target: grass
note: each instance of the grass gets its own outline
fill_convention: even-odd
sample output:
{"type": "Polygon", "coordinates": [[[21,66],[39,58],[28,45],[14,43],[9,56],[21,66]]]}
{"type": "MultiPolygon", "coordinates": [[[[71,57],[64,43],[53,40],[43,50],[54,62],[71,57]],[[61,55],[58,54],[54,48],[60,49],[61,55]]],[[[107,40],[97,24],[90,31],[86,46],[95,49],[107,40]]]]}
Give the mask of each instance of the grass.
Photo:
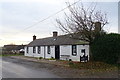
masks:
{"type": "MultiPolygon", "coordinates": [[[[86,62],[76,62],[61,60],[57,60],[59,62],[63,65],[67,65],[71,68],[78,69],[84,69],[91,70],[100,71],[104,71],[109,70],[107,71],[113,70],[117,70],[119,66],[119,70],[120,68],[120,63],[119,65],[115,64],[109,64],[102,62],[96,62],[94,61],[90,62],[92,61],[86,62]]],[[[55,60],[54,58],[50,58],[48,59],[44,59],[47,60],[55,60]]],[[[39,58],[34,58],[37,59],[39,58]]],[[[32,56],[31,58],[33,58],[32,56]]],[[[29,58],[30,58],[30,57],[29,56],[29,58]]],[[[40,59],[41,59],[41,58],[40,57],[40,59]]]]}
{"type": "Polygon", "coordinates": [[[0,56],[23,56],[20,54],[0,54],[0,56]]]}
{"type": "Polygon", "coordinates": [[[97,71],[105,71],[118,70],[119,67],[120,69],[120,65],[109,64],[101,62],[88,62],[84,63],[76,62],[70,62],[68,63],[71,68],[80,69],[94,70],[97,71]]]}
{"type": "MultiPolygon", "coordinates": [[[[77,62],[69,61],[61,60],[57,60],[59,64],[60,61],[60,64],[64,66],[64,65],[68,65],[68,67],[76,69],[84,69],[89,70],[102,71],[106,71],[117,70],[119,68],[120,70],[120,64],[109,64],[102,62],[89,61],[87,62],[77,62]]],[[[54,58],[50,58],[48,59],[44,59],[46,60],[56,60],[54,58]]],[[[45,60],[42,58],[38,57],[41,59],[45,60]]],[[[34,57],[30,57],[28,58],[32,58],[34,57]]],[[[37,59],[38,59],[38,58],[34,58],[37,59]]]]}

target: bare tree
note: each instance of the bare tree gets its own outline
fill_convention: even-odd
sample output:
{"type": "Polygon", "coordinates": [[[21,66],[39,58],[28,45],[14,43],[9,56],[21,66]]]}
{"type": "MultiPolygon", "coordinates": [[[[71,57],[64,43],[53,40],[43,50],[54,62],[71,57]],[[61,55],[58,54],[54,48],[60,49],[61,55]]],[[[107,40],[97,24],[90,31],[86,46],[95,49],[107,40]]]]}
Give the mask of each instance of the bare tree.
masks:
{"type": "Polygon", "coordinates": [[[105,13],[103,13],[100,11],[96,11],[96,5],[92,6],[92,4],[89,8],[85,8],[81,2],[81,6],[76,5],[72,5],[72,7],[69,2],[68,7],[70,13],[69,14],[65,13],[65,17],[63,23],[60,19],[56,19],[57,24],[58,24],[60,29],[64,32],[72,35],[72,37],[78,39],[87,41],[91,44],[95,38],[99,35],[104,32],[103,28],[108,22],[107,18],[105,13]]]}

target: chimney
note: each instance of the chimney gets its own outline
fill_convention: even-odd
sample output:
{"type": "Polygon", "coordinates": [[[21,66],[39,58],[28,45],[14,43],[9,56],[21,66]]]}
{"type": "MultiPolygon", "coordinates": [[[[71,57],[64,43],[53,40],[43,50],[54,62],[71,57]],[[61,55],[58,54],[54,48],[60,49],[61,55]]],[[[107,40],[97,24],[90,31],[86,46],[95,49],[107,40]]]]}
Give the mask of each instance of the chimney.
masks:
{"type": "Polygon", "coordinates": [[[33,41],[36,40],[36,36],[34,34],[33,39],[33,41]]]}
{"type": "Polygon", "coordinates": [[[95,22],[95,31],[101,31],[101,23],[99,22],[95,22]]]}
{"type": "Polygon", "coordinates": [[[58,33],[59,32],[55,31],[53,33],[53,37],[57,37],[58,33]]]}

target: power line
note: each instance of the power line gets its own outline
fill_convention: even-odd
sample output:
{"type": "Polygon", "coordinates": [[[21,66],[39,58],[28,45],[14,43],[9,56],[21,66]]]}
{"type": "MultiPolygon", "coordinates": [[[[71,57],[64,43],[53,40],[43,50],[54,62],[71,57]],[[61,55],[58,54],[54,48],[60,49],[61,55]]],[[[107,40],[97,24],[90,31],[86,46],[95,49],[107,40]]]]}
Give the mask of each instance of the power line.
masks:
{"type": "Polygon", "coordinates": [[[73,5],[74,5],[80,1],[81,0],[79,0],[70,5],[66,7],[55,13],[43,19],[32,25],[31,25],[24,29],[20,32],[18,33],[22,33],[21,32],[26,30],[32,27],[33,27],[38,24],[50,18],[63,11],[73,5]]]}

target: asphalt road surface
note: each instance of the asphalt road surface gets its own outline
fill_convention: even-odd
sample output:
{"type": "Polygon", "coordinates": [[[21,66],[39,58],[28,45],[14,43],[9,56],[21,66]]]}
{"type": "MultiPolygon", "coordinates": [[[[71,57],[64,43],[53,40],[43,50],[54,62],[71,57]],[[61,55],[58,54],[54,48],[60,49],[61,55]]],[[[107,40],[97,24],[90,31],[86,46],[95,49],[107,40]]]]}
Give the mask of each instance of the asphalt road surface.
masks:
{"type": "MultiPolygon", "coordinates": [[[[96,72],[93,70],[92,72],[88,70],[80,69],[76,69],[65,67],[55,65],[41,62],[36,62],[31,59],[31,60],[24,59],[17,57],[19,58],[9,57],[3,57],[1,61],[1,57],[0,60],[0,64],[2,63],[2,65],[0,65],[0,72],[2,71],[2,78],[4,78],[6,80],[5,78],[15,78],[15,80],[17,79],[22,80],[18,78],[24,78],[22,79],[26,80],[26,78],[31,79],[35,78],[35,80],[36,80],[37,77],[38,79],[42,78],[42,80],[47,78],[51,78],[51,80],[55,79],[56,80],[63,78],[65,78],[65,80],[66,80],[67,77],[68,79],[69,80],[69,78],[88,78],[88,79],[89,80],[89,78],[111,78],[111,79],[113,78],[117,78],[119,77],[118,72],[119,72],[118,69],[108,71],[104,71],[96,72]],[[2,66],[2,70],[1,69],[2,66]]],[[[14,79],[9,79],[12,80],[14,79]]]]}
{"type": "Polygon", "coordinates": [[[2,79],[2,58],[0,56],[0,79],[2,79]]]}
{"type": "Polygon", "coordinates": [[[16,60],[8,57],[4,57],[3,57],[1,62],[0,60],[0,64],[2,61],[2,78],[58,78],[60,77],[56,75],[49,71],[48,69],[44,68],[45,67],[41,64],[40,63],[38,68],[38,64],[36,67],[36,64],[33,62],[25,61],[23,60],[19,61],[21,60],[16,60]],[[41,66],[43,67],[40,67],[41,66]]]}

